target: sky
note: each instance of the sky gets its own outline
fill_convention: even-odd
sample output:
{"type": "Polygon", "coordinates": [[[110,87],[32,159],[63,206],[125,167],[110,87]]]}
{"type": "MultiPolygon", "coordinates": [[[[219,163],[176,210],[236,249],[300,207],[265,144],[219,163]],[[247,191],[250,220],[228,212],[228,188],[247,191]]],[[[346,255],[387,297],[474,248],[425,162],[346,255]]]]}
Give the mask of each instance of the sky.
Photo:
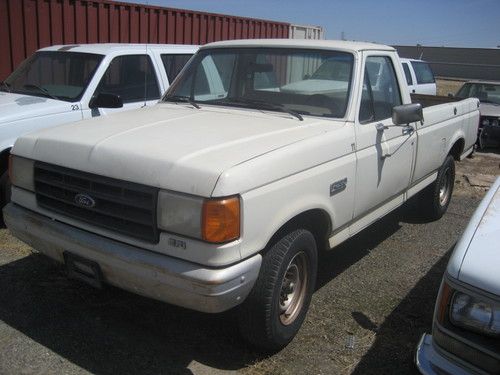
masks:
{"type": "Polygon", "coordinates": [[[350,40],[367,41],[393,45],[409,45],[442,46],[496,48],[500,45],[500,28],[499,24],[500,8],[500,0],[124,0],[128,2],[211,12],[266,19],[306,25],[318,25],[324,27],[327,39],[340,39],[343,32],[346,39],[350,40]]]}

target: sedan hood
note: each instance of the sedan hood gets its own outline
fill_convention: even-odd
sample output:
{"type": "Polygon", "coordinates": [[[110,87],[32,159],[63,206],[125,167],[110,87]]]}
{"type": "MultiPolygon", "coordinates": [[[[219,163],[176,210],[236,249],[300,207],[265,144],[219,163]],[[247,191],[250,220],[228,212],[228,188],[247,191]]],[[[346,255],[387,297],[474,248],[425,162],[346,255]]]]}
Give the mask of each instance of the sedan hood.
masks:
{"type": "Polygon", "coordinates": [[[462,237],[458,243],[448,266],[448,273],[459,280],[472,286],[500,296],[500,275],[498,270],[498,266],[500,258],[500,248],[498,244],[500,239],[500,177],[492,187],[481,203],[471,219],[462,237]]]}
{"type": "Polygon", "coordinates": [[[500,105],[496,104],[486,103],[481,103],[480,106],[480,112],[481,116],[483,116],[500,117],[500,105]]]}
{"type": "Polygon", "coordinates": [[[30,118],[43,116],[70,111],[70,103],[42,97],[3,92],[0,92],[0,125],[2,124],[30,118]]]}
{"type": "Polygon", "coordinates": [[[327,121],[319,119],[305,119],[301,121],[285,113],[268,112],[205,106],[198,110],[183,104],[162,103],[156,106],[52,128],[29,134],[18,139],[12,153],[28,158],[87,172],[165,189],[203,196],[210,196],[221,173],[231,167],[284,146],[324,132],[327,121]]]}

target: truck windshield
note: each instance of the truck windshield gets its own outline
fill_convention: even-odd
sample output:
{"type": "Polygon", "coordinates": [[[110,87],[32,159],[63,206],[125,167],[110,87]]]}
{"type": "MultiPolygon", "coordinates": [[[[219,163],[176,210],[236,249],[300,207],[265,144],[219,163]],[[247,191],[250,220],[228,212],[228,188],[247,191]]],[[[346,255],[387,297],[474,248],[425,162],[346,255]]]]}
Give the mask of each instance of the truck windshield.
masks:
{"type": "Polygon", "coordinates": [[[275,48],[215,48],[200,51],[179,78],[167,92],[162,100],[215,105],[230,106],[288,112],[293,114],[340,118],[344,117],[350,95],[354,56],[345,52],[322,50],[275,48]]]}
{"type": "Polygon", "coordinates": [[[103,55],[62,51],[42,51],[36,53],[22,63],[5,81],[0,90],[27,95],[46,97],[67,101],[74,101],[79,100],[104,56],[103,55]]]}
{"type": "Polygon", "coordinates": [[[456,95],[459,98],[471,98],[469,97],[477,98],[483,103],[487,103],[500,104],[500,84],[486,83],[465,83],[456,95]]]}

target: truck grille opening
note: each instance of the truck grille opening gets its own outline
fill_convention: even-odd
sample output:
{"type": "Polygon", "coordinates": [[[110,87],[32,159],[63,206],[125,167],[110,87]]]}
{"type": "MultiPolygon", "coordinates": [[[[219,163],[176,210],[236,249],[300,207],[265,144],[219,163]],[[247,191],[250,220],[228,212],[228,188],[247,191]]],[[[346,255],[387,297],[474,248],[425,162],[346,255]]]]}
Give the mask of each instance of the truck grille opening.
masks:
{"type": "Polygon", "coordinates": [[[35,190],[38,206],[93,225],[152,243],[158,243],[159,237],[156,220],[156,210],[158,189],[134,183],[127,182],[36,161],[34,172],[35,190]]]}

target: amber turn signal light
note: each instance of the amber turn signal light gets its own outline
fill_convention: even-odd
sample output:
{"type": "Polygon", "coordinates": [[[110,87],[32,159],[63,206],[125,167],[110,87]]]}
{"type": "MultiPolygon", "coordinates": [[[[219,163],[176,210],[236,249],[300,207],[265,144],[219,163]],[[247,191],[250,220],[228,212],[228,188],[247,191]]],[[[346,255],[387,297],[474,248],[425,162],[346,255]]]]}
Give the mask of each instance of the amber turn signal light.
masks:
{"type": "Polygon", "coordinates": [[[240,201],[239,197],[230,197],[228,198],[220,198],[205,200],[203,204],[202,217],[202,237],[204,241],[215,243],[222,243],[231,241],[240,237],[240,201]]]}

